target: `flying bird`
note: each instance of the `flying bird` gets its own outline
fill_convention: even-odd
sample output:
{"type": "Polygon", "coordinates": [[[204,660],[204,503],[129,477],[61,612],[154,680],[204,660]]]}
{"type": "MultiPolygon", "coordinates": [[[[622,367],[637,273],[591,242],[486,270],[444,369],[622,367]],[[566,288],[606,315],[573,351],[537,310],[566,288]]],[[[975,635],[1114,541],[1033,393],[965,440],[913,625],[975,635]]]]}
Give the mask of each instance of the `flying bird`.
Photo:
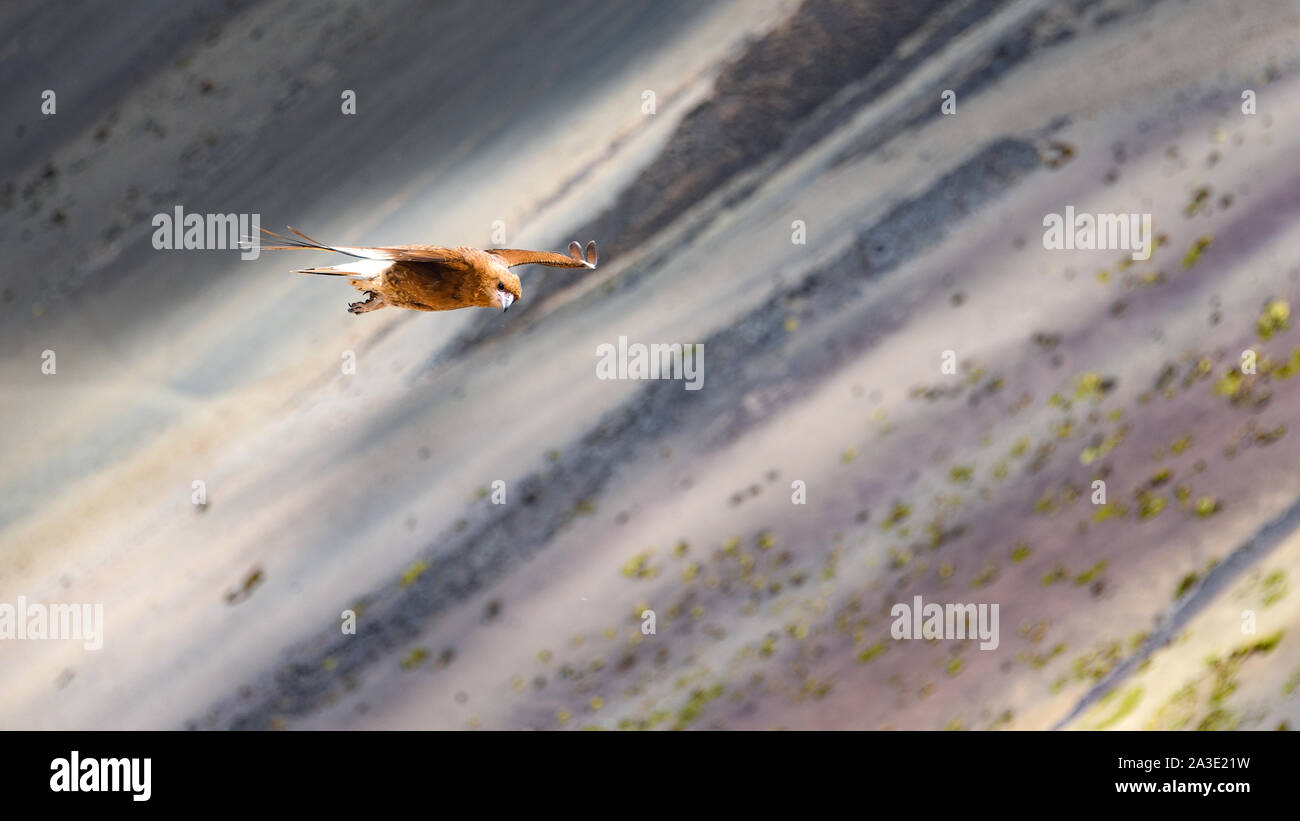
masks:
{"type": "Polygon", "coordinates": [[[521,281],[509,268],[532,263],[567,268],[596,268],[597,254],[595,241],[588,242],[585,253],[578,242],[570,242],[568,255],[542,251],[418,245],[375,247],[332,246],[321,243],[290,227],[299,240],[261,228],[262,232],[289,244],[267,247],[262,250],[322,250],[348,255],[357,261],[334,266],[297,269],[296,273],[349,277],[352,285],[363,293],[365,299],[349,304],[349,312],[357,315],[390,306],[425,311],[440,311],[471,307],[499,307],[506,310],[522,297],[521,281]]]}

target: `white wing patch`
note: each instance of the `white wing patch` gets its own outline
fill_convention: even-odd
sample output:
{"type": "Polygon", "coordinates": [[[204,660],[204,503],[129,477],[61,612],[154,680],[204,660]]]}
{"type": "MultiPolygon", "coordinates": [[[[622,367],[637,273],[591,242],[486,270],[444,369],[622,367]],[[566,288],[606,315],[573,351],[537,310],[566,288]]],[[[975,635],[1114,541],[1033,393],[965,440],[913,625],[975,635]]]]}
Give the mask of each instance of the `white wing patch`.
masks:
{"type": "Polygon", "coordinates": [[[362,259],[342,265],[332,266],[332,270],[368,278],[372,278],[382,273],[391,267],[392,263],[390,260],[378,259],[362,259]]]}
{"type": "Polygon", "coordinates": [[[363,258],[369,260],[392,260],[394,256],[393,252],[369,248],[336,246],[329,249],[350,255],[363,258]]]}

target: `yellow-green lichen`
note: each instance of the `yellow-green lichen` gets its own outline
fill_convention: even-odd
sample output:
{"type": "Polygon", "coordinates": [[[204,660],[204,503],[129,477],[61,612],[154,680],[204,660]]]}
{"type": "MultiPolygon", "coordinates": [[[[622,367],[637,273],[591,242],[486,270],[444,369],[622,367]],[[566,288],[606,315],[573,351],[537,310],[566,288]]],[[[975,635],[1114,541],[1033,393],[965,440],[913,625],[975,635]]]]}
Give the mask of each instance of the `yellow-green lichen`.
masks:
{"type": "Polygon", "coordinates": [[[1266,305],[1257,322],[1257,332],[1262,340],[1267,340],[1277,333],[1289,330],[1289,323],[1290,307],[1288,301],[1277,299],[1273,299],[1266,305]]]}

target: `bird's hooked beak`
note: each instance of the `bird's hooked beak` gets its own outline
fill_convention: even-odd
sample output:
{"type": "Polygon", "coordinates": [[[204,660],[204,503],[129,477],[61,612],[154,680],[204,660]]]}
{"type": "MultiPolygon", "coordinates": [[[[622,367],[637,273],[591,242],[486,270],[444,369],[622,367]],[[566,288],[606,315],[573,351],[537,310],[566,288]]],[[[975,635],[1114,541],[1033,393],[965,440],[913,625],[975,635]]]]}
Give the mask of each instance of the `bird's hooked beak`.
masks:
{"type": "Polygon", "coordinates": [[[508,310],[515,299],[512,293],[506,292],[501,292],[501,299],[503,312],[508,310]]]}

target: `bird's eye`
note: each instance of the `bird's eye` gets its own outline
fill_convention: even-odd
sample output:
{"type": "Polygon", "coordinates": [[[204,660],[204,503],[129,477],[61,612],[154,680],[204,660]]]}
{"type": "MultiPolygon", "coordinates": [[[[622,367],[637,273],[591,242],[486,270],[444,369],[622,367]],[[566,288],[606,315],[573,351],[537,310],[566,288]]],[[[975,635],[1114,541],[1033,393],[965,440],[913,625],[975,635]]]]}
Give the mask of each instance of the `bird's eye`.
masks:
{"type": "Polygon", "coordinates": [[[499,282],[498,285],[498,290],[500,291],[504,291],[505,289],[504,283],[499,282]]]}

